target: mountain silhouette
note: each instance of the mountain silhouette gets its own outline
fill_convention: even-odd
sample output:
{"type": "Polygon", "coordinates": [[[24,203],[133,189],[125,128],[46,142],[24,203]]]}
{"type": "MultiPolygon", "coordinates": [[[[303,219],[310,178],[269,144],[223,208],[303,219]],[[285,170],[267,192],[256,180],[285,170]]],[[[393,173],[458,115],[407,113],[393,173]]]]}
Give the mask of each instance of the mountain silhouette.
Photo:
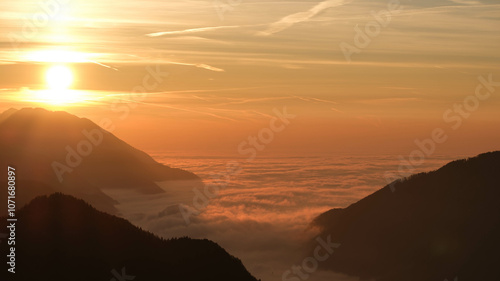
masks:
{"type": "Polygon", "coordinates": [[[342,244],[327,260],[319,264],[322,268],[379,281],[430,281],[455,280],[500,280],[497,268],[500,261],[500,173],[500,152],[490,152],[471,158],[452,162],[433,172],[417,174],[405,179],[398,180],[389,185],[344,209],[333,209],[322,214],[314,220],[313,225],[321,228],[321,236],[331,236],[331,240],[342,244]]]}
{"type": "Polygon", "coordinates": [[[0,115],[0,166],[5,167],[9,165],[18,168],[18,185],[22,200],[17,204],[24,205],[38,195],[59,191],[86,200],[98,209],[115,214],[114,201],[103,193],[102,189],[126,189],[149,194],[165,192],[155,183],[169,181],[173,183],[190,181],[194,185],[199,185],[202,181],[194,174],[183,170],[168,167],[157,162],[147,154],[134,148],[103,129],[88,119],[80,118],[65,112],[53,112],[38,108],[25,108],[20,110],[10,109],[0,115]]]}
{"type": "MultiPolygon", "coordinates": [[[[134,226],[124,219],[98,211],[82,200],[58,192],[49,196],[39,196],[17,212],[16,233],[16,255],[15,274],[9,273],[5,269],[0,272],[0,280],[26,281],[33,280],[73,281],[88,280],[98,281],[123,280],[173,280],[196,281],[208,280],[229,281],[256,281],[237,258],[233,257],[217,244],[208,240],[198,240],[187,238],[163,239],[134,226]],[[119,273],[120,279],[114,275],[119,273]]],[[[10,249],[5,240],[0,245],[0,253],[9,253],[10,249]]],[[[8,223],[5,217],[0,219],[0,228],[5,230],[8,223]]],[[[3,265],[8,264],[6,255],[2,254],[1,260],[3,265]]]]}

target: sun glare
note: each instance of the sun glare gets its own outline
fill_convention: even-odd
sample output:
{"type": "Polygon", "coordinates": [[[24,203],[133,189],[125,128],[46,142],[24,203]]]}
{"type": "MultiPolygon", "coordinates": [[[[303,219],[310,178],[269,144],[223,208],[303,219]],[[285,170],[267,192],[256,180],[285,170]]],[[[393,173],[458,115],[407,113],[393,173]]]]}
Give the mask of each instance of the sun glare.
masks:
{"type": "Polygon", "coordinates": [[[52,90],[64,90],[68,89],[71,85],[73,81],[73,75],[71,71],[67,66],[61,65],[57,65],[49,68],[46,74],[46,80],[48,87],[52,90]]]}
{"type": "Polygon", "coordinates": [[[45,103],[52,104],[54,105],[59,104],[72,103],[77,101],[77,91],[70,90],[73,80],[73,74],[70,68],[64,65],[54,65],[49,68],[46,72],[45,78],[47,85],[47,90],[43,90],[38,92],[39,99],[45,103]]]}
{"type": "Polygon", "coordinates": [[[40,51],[34,51],[30,52],[25,55],[24,59],[28,61],[38,62],[53,63],[82,63],[90,61],[91,54],[73,51],[61,50],[42,50],[40,51]]]}

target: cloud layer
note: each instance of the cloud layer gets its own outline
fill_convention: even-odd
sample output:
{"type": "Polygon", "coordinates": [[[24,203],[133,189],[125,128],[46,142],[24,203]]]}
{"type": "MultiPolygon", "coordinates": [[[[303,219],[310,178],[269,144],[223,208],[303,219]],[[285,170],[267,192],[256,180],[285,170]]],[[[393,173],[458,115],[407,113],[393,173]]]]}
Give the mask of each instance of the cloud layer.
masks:
{"type": "MultiPolygon", "coordinates": [[[[256,277],[265,280],[280,280],[283,271],[302,260],[308,254],[303,247],[305,242],[316,234],[315,230],[308,229],[308,225],[315,216],[334,207],[345,207],[385,185],[384,171],[397,171],[398,160],[388,157],[353,157],[337,158],[315,157],[281,157],[257,159],[250,163],[242,163],[242,172],[225,187],[222,187],[218,196],[210,200],[200,215],[191,217],[191,223],[187,226],[179,211],[178,203],[193,207],[194,193],[187,186],[163,186],[167,193],[163,196],[143,196],[112,192],[107,193],[122,203],[118,207],[124,216],[140,226],[165,237],[189,235],[198,238],[209,238],[219,243],[231,253],[242,259],[245,265],[256,277]]],[[[176,157],[161,154],[154,156],[160,160],[176,159],[174,167],[184,168],[193,171],[204,178],[207,183],[212,181],[212,173],[224,171],[227,162],[238,159],[223,157],[176,157]]],[[[430,170],[448,161],[447,157],[430,159],[419,169],[430,170]]],[[[325,280],[326,276],[332,277],[331,273],[320,272],[312,275],[311,280],[325,280]]],[[[337,276],[338,280],[344,280],[337,276]]]]}

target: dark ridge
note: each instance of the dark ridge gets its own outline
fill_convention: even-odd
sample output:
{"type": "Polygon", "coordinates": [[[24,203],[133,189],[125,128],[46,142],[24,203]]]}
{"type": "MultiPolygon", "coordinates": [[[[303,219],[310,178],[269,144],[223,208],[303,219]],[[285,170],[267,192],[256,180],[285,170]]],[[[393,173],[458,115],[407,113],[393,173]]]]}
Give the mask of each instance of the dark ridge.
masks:
{"type": "MultiPolygon", "coordinates": [[[[141,193],[152,194],[165,192],[156,183],[161,181],[175,184],[181,181],[190,185],[200,185],[201,181],[199,177],[190,172],[166,166],[157,162],[147,154],[129,145],[103,129],[88,119],[77,117],[66,112],[53,112],[40,108],[24,108],[20,110],[11,109],[0,115],[0,149],[0,166],[4,167],[8,165],[19,167],[19,180],[31,181],[50,186],[53,190],[63,192],[87,200],[95,207],[107,212],[115,212],[113,200],[103,193],[102,189],[114,189],[133,190],[141,193]],[[91,146],[91,151],[85,155],[81,155],[77,148],[83,148],[82,141],[91,146]],[[89,132],[94,134],[94,140],[103,139],[93,145],[83,132],[89,132]],[[67,167],[70,171],[59,169],[59,177],[54,165],[58,167],[67,167]],[[68,159],[76,163],[68,163],[68,159]]],[[[26,195],[28,199],[24,204],[39,194],[36,192],[31,196],[26,195]]],[[[5,214],[3,209],[0,214],[5,214]]],[[[79,151],[88,151],[83,149],[79,151]]]]}
{"type": "MultiPolygon", "coordinates": [[[[227,280],[256,281],[237,258],[233,257],[217,244],[208,240],[197,240],[184,237],[165,240],[134,226],[125,220],[99,211],[82,200],[58,192],[49,196],[39,196],[17,212],[16,233],[16,274],[8,273],[5,267],[8,258],[3,254],[0,259],[5,268],[0,272],[1,280],[53,280],[57,281],[82,280],[98,280],[109,281],[114,277],[112,273],[113,268],[119,273],[125,267],[127,275],[136,276],[136,280],[227,280]]],[[[2,240],[0,247],[1,253],[9,253],[9,245],[2,240]]],[[[6,229],[6,218],[0,218],[0,229],[6,229]]]]}
{"type": "Polygon", "coordinates": [[[322,268],[381,281],[432,281],[453,280],[456,276],[461,280],[500,280],[497,265],[500,260],[498,254],[500,247],[500,151],[482,154],[473,158],[454,161],[433,172],[416,174],[408,178],[394,182],[395,193],[389,185],[344,209],[333,209],[322,214],[313,221],[313,225],[320,227],[322,236],[331,235],[333,241],[342,244],[328,260],[320,264],[322,268]]]}

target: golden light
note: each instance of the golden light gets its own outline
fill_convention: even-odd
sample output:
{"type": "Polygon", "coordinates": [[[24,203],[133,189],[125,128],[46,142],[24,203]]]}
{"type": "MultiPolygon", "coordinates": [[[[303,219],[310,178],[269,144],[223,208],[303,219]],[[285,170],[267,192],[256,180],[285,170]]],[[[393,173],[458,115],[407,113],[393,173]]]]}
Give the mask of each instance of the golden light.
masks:
{"type": "Polygon", "coordinates": [[[45,103],[55,105],[65,104],[70,103],[74,103],[79,101],[79,91],[75,91],[69,89],[73,81],[73,74],[70,68],[64,65],[54,65],[47,69],[45,76],[48,90],[43,90],[37,91],[37,97],[39,101],[45,103]]]}
{"type": "Polygon", "coordinates": [[[71,89],[75,76],[72,70],[68,65],[77,65],[81,63],[97,63],[93,59],[101,54],[87,53],[76,51],[66,48],[55,48],[57,49],[33,50],[29,51],[23,54],[23,61],[39,63],[44,64],[49,66],[44,73],[45,83],[45,89],[39,89],[35,90],[25,89],[23,92],[26,96],[25,100],[37,103],[41,103],[52,108],[58,108],[70,105],[75,106],[81,105],[91,100],[99,99],[100,97],[94,95],[87,91],[71,89]]]}
{"type": "Polygon", "coordinates": [[[82,63],[91,61],[92,54],[85,53],[65,50],[56,49],[54,50],[41,50],[28,52],[24,57],[24,60],[29,61],[37,62],[56,63],[82,63]]]}
{"type": "Polygon", "coordinates": [[[46,90],[33,90],[25,89],[24,93],[26,96],[25,100],[32,102],[45,104],[44,106],[50,105],[56,107],[49,107],[52,108],[57,108],[61,106],[76,105],[80,105],[86,101],[92,99],[86,91],[66,89],[67,90],[52,90],[54,89],[46,90]]]}
{"type": "Polygon", "coordinates": [[[61,65],[57,65],[49,68],[46,74],[46,81],[48,85],[51,90],[64,90],[68,89],[71,85],[73,81],[73,75],[71,71],[67,66],[61,65]]]}

